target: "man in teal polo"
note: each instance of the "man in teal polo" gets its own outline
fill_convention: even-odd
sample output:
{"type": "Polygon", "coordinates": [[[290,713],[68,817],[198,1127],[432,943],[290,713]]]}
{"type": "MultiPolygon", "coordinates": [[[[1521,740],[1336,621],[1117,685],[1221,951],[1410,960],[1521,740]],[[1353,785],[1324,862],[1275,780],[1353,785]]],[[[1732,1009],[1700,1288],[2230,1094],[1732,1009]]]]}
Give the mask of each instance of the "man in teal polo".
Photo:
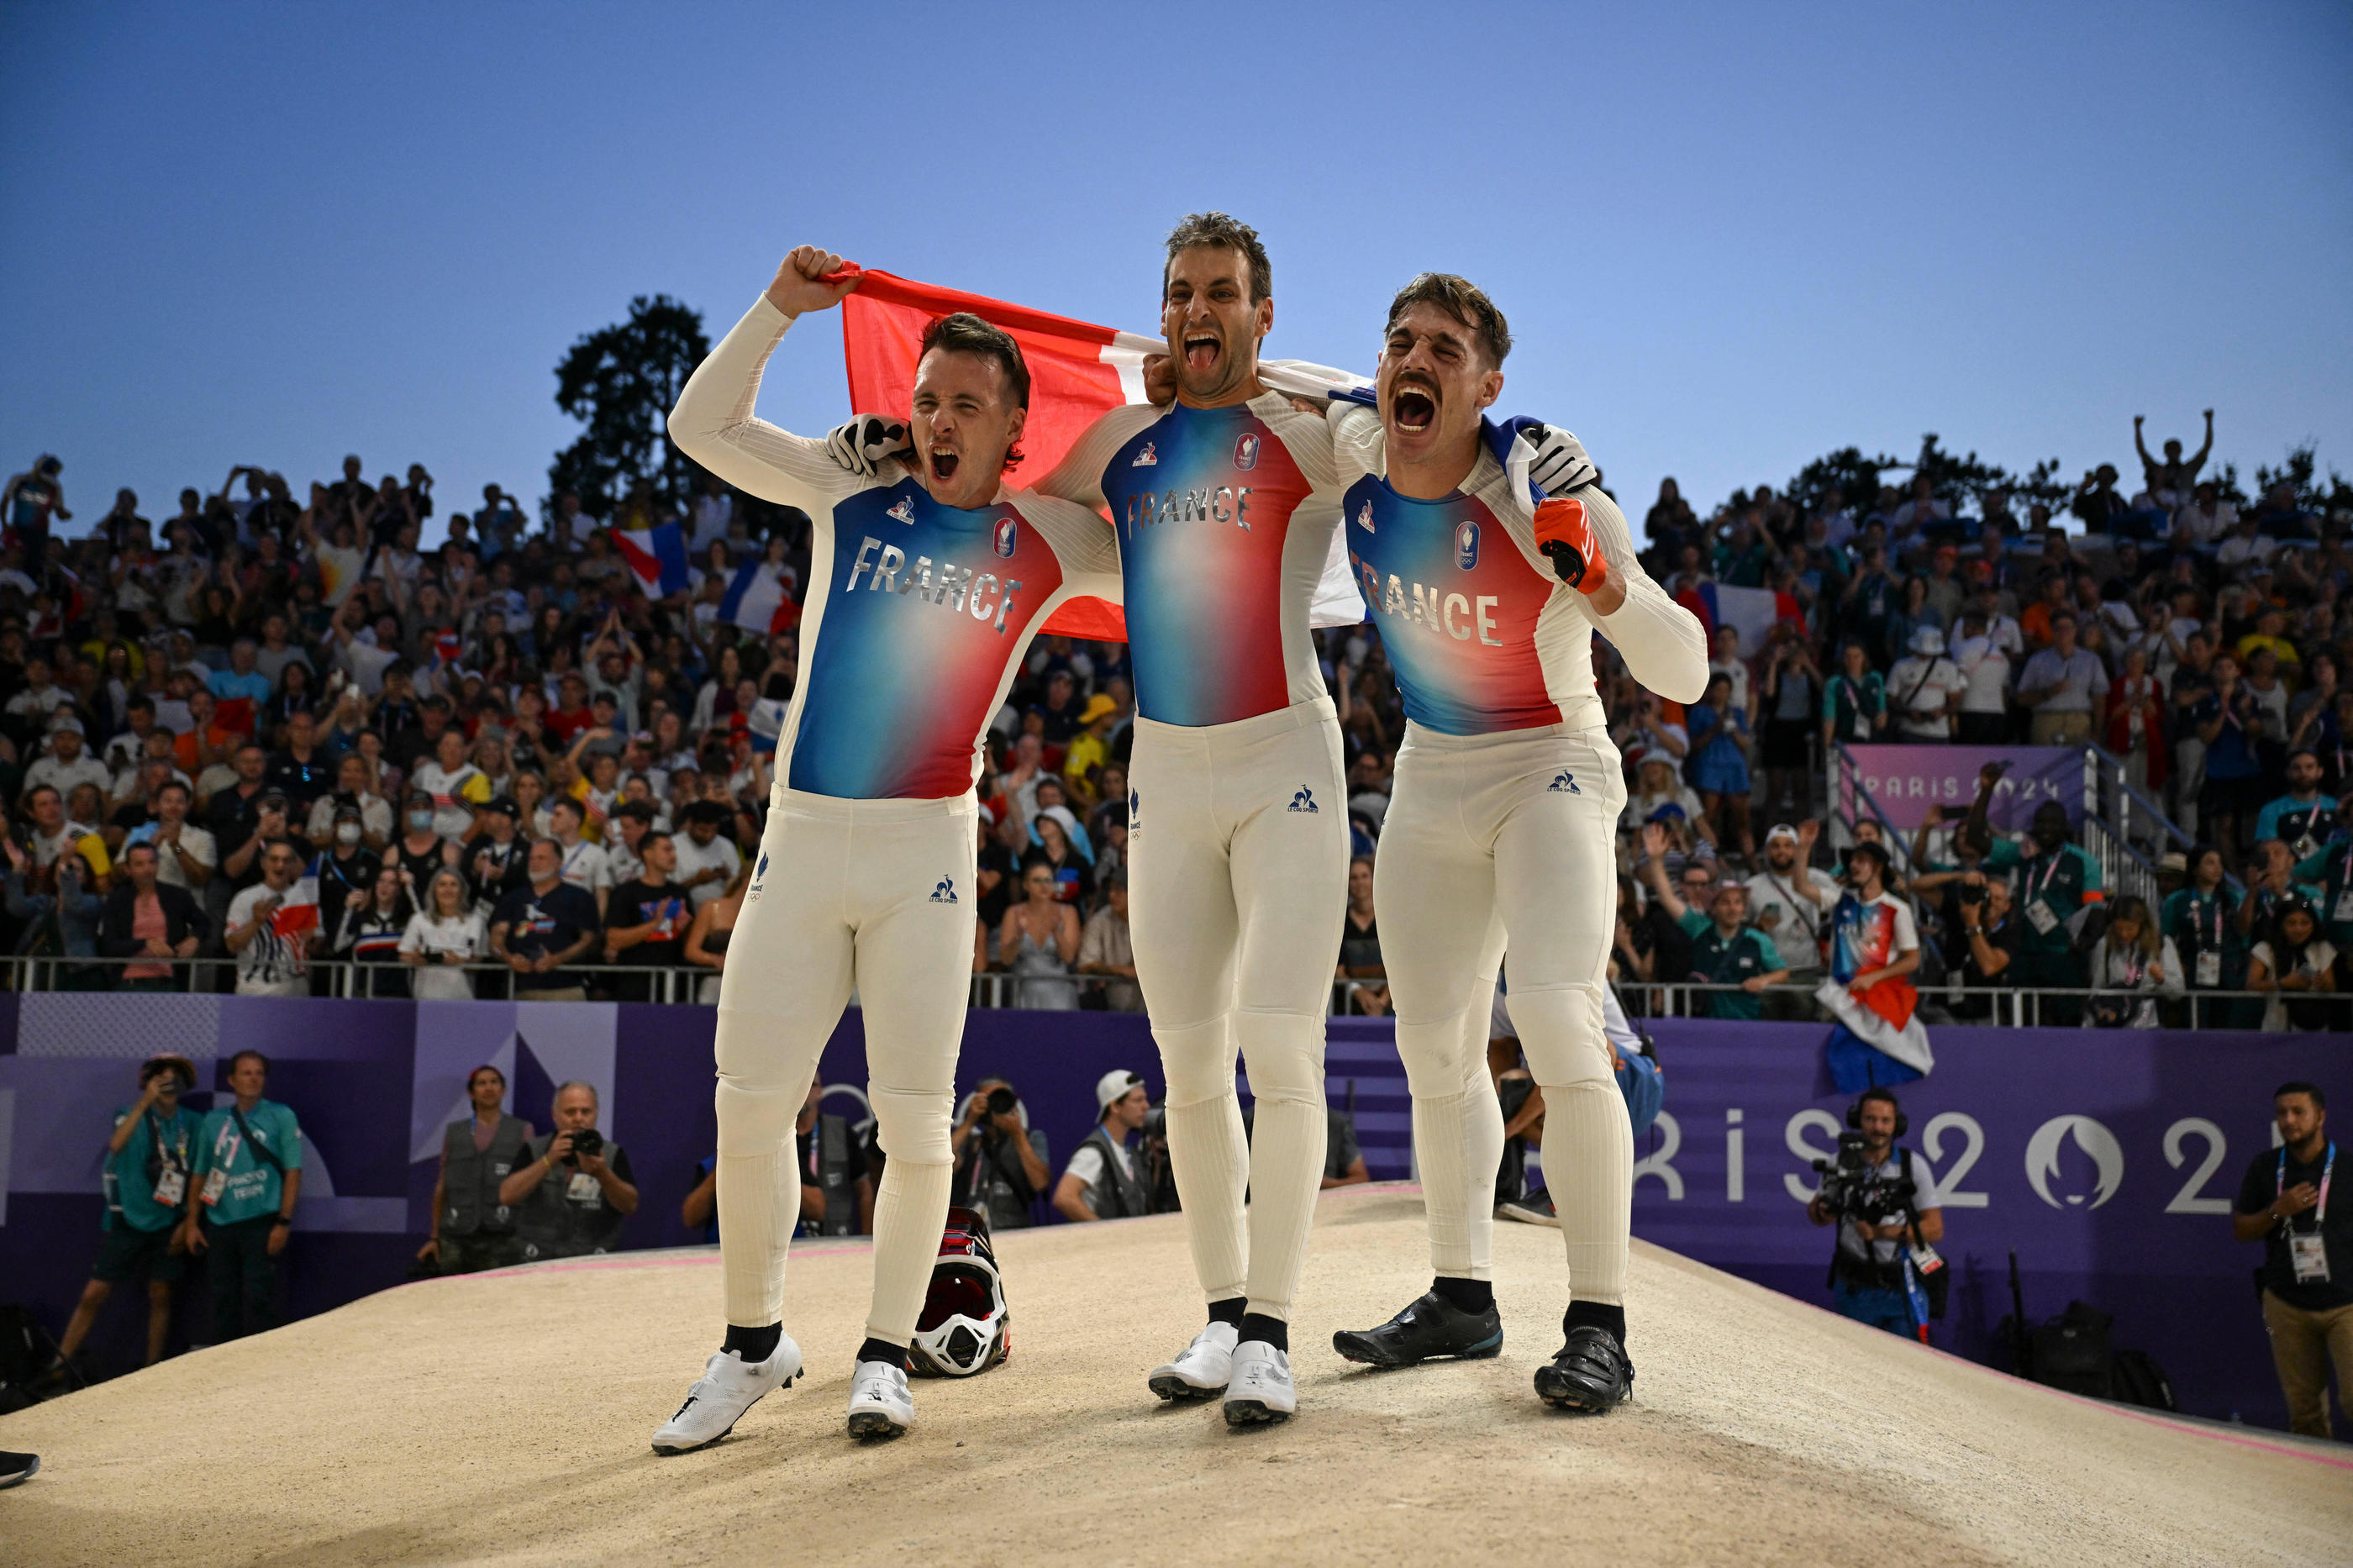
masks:
{"type": "Polygon", "coordinates": [[[1707,993],[1708,1016],[1719,1019],[1755,1020],[1762,1017],[1762,993],[1771,985],[1788,981],[1790,973],[1769,937],[1746,924],[1746,889],[1738,882],[1726,881],[1716,888],[1706,916],[1685,905],[1677,918],[1680,925],[1694,939],[1693,979],[1718,985],[1738,985],[1739,990],[1707,993]]]}
{"type": "Polygon", "coordinates": [[[62,1360],[72,1362],[116,1286],[129,1285],[143,1274],[147,1281],[149,1313],[145,1365],[161,1360],[170,1322],[173,1293],[184,1269],[183,1246],[176,1221],[187,1194],[202,1119],[180,1100],[195,1084],[195,1068],[183,1057],[162,1054],[144,1062],[140,1070],[141,1097],[134,1103],[118,1109],[101,1169],[107,1207],[96,1265],[58,1344],[62,1360]]]}
{"type": "Polygon", "coordinates": [[[196,1161],[182,1236],[189,1253],[210,1251],[216,1343],[273,1326],[276,1261],[286,1245],[301,1186],[301,1135],[293,1111],[263,1097],[269,1064],[259,1051],[243,1050],[231,1058],[227,1078],[235,1100],[206,1114],[196,1139],[196,1161]]]}

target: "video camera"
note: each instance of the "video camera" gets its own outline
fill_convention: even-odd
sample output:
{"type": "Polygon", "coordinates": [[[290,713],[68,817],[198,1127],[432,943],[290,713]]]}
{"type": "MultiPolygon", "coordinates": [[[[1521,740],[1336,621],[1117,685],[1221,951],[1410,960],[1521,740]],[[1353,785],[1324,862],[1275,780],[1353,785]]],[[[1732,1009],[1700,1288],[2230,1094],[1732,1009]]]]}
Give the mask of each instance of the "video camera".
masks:
{"type": "Polygon", "coordinates": [[[1812,1160],[1811,1168],[1821,1176],[1819,1197],[1836,1216],[1878,1226],[1910,1220],[1916,1184],[1906,1177],[1883,1177],[1875,1173],[1867,1158],[1865,1135],[1857,1130],[1840,1132],[1835,1160],[1812,1160]]]}

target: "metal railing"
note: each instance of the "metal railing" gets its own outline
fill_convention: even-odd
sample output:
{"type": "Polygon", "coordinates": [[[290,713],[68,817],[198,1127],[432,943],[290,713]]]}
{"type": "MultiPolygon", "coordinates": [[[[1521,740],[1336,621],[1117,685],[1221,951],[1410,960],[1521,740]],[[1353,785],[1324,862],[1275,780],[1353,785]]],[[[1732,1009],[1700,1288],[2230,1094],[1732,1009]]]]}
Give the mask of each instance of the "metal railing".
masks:
{"type": "MultiPolygon", "coordinates": [[[[2283,995],[2275,991],[2197,989],[2176,993],[2047,987],[2032,988],[1965,986],[1957,983],[1921,993],[1927,1021],[2008,1026],[2037,1026],[2053,1013],[2069,1024],[2093,998],[2155,1000],[2167,1027],[2252,1029],[2260,1026],[2254,1005],[2283,995]],[[1988,1007],[1985,1017],[1956,1016],[1955,1008],[1988,1007]],[[2230,1021],[2214,1016],[2227,1003],[2230,1021]]],[[[0,990],[25,992],[121,992],[126,967],[169,967],[174,974],[164,991],[221,993],[234,990],[235,961],[219,955],[179,959],[0,955],[0,990]]],[[[982,1009],[1138,1010],[1134,993],[1113,994],[1113,987],[1134,987],[1134,981],[1117,975],[1033,976],[987,971],[971,975],[970,1006],[982,1009]]],[[[1812,985],[1787,983],[1762,987],[1694,982],[1647,982],[1629,976],[1618,984],[1629,1013],[1641,1017],[1715,1017],[1715,995],[1798,998],[1802,1005],[1765,1008],[1798,1021],[1827,1021],[1812,985]]],[[[704,966],[582,964],[565,965],[558,979],[605,999],[685,1005],[702,1005],[702,984],[718,973],[704,966]]],[[[309,965],[310,995],[341,998],[407,999],[406,981],[418,968],[396,963],[321,959],[309,965]]],[[[500,963],[426,966],[428,973],[460,972],[470,976],[476,999],[501,1000],[550,987],[500,963]]],[[[1350,1015],[1356,993],[1382,982],[1337,978],[1331,988],[1333,1016],[1350,1015]]],[[[2293,1003],[2344,1005],[2353,1012],[2353,993],[2319,993],[2286,997],[2293,1003]]]]}
{"type": "MultiPolygon", "coordinates": [[[[1971,986],[1957,983],[1921,991],[1924,1024],[1933,1026],[1944,1022],[1978,1026],[2023,1027],[2051,1025],[2073,1025],[2091,1001],[2157,1003],[2162,1027],[2259,1029],[2259,1016],[2239,1022],[2219,1022],[2211,1016],[2218,1005],[2264,1004],[2285,994],[2290,1001],[2318,1004],[2341,1003],[2353,1012],[2353,993],[2284,994],[2277,991],[2190,989],[2176,992],[2092,988],[1971,986]],[[1963,1016],[1955,1010],[1967,1007],[1972,1016],[1980,1004],[1987,1009],[1985,1016],[1963,1016]]],[[[1716,1017],[1711,998],[1716,994],[1799,997],[1810,1004],[1796,1021],[1828,1021],[1829,1014],[1812,1002],[1819,986],[1787,982],[1757,989],[1739,984],[1691,982],[1651,983],[1627,977],[1617,984],[1630,1016],[1650,1017],[1716,1017]]]]}

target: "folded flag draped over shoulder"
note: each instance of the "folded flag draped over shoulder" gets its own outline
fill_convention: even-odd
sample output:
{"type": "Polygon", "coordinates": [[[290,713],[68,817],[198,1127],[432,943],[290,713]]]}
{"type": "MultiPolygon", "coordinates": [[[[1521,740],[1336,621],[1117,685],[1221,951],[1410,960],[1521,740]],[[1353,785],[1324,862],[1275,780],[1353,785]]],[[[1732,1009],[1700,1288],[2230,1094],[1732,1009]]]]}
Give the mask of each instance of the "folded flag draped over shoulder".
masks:
{"type": "Polygon", "coordinates": [[[661,523],[648,531],[614,530],[613,538],[621,555],[649,599],[659,599],[686,591],[690,584],[686,546],[681,524],[673,521],[661,523]]]}
{"type": "Polygon", "coordinates": [[[1773,626],[1780,620],[1803,621],[1803,610],[1793,595],[1761,588],[1740,587],[1705,582],[1675,595],[1676,602],[1698,616],[1712,643],[1715,630],[1722,626],[1734,626],[1739,633],[1742,657],[1752,657],[1764,649],[1773,626]]]}
{"type": "MultiPolygon", "coordinates": [[[[1012,481],[1032,483],[1052,469],[1097,416],[1121,405],[1146,403],[1142,364],[1146,355],[1166,353],[1164,340],[1126,332],[977,295],[902,279],[885,271],[853,268],[838,276],[859,276],[860,288],[843,299],[845,353],[852,410],[902,416],[910,405],[922,339],[933,320],[959,311],[972,312],[1008,333],[1018,342],[1031,375],[1030,405],[1019,446],[1026,458],[1012,481]]],[[[1362,398],[1369,383],[1345,372],[1290,362],[1261,362],[1261,379],[1271,387],[1302,396],[1362,398]]],[[[1125,640],[1124,616],[1120,607],[1092,597],[1068,600],[1041,627],[1042,634],[1101,640],[1125,640]]],[[[1316,626],[1352,624],[1364,618],[1361,600],[1347,565],[1343,540],[1335,529],[1333,554],[1311,618],[1316,626]]]]}
{"type": "Polygon", "coordinates": [[[766,636],[790,628],[799,613],[776,569],[763,559],[747,560],[736,572],[720,604],[719,617],[729,624],[766,636]]]}
{"type": "Polygon", "coordinates": [[[1918,934],[1908,910],[1886,895],[1864,903],[1850,892],[1842,897],[1832,914],[1828,968],[1830,975],[1818,989],[1815,999],[1837,1019],[1824,1047],[1832,1079],[1841,1093],[1853,1094],[1874,1085],[1890,1086],[1923,1078],[1933,1069],[1933,1055],[1925,1026],[1915,1017],[1918,994],[1905,976],[1885,977],[1857,993],[1850,987],[1855,976],[1888,966],[1895,955],[1918,944],[1918,934]]]}

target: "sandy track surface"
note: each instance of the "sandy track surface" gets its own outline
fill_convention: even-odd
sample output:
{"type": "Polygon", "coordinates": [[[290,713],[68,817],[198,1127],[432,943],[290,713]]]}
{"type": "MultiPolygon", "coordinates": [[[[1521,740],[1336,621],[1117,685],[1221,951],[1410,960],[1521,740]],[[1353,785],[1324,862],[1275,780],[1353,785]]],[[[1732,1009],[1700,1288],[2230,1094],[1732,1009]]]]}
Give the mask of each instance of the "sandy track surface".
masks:
{"type": "Polygon", "coordinates": [[[1333,1329],[1373,1325],[1428,1286],[1419,1198],[1411,1189],[1357,1188],[1324,1197],[1294,1336],[1302,1414],[1288,1426],[1229,1434],[1215,1406],[1162,1407],[1142,1379],[1199,1326],[1180,1218],[1052,1228],[1000,1238],[1016,1321],[1013,1361],[976,1380],[916,1384],[920,1424],[899,1442],[864,1447],[843,1436],[842,1415],[871,1270],[862,1245],[806,1246],[794,1255],[787,1325],[807,1354],[809,1375],[758,1405],[718,1448],[664,1459],[647,1447],[716,1340],[721,1286],[715,1253],[639,1254],[417,1285],[0,1419],[0,1447],[40,1451],[43,1473],[0,1499],[0,1560],[12,1563],[2245,1563],[2341,1562],[2353,1529],[2353,1458],[2257,1433],[2216,1432],[2063,1396],[1931,1352],[1638,1243],[1629,1302],[1638,1401],[1600,1420],[1548,1412],[1531,1394],[1532,1370],[1558,1345],[1558,1233],[1498,1225],[1506,1349],[1496,1360],[1380,1373],[1350,1367],[1328,1349],[1333,1329]]]}

